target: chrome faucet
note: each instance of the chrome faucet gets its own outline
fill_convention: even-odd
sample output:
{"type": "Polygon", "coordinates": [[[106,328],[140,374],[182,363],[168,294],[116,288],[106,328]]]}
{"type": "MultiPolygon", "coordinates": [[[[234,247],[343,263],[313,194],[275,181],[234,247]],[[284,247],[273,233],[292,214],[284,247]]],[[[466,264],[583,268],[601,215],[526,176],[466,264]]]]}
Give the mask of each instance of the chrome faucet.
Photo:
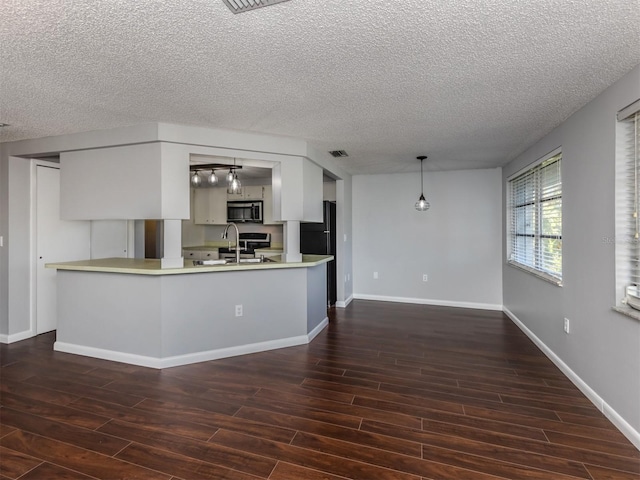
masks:
{"type": "Polygon", "coordinates": [[[221,238],[224,239],[228,239],[228,231],[231,226],[235,227],[236,237],[236,262],[239,266],[240,262],[240,251],[241,251],[240,247],[239,232],[238,228],[236,224],[232,222],[227,224],[223,233],[222,234],[221,238]]]}

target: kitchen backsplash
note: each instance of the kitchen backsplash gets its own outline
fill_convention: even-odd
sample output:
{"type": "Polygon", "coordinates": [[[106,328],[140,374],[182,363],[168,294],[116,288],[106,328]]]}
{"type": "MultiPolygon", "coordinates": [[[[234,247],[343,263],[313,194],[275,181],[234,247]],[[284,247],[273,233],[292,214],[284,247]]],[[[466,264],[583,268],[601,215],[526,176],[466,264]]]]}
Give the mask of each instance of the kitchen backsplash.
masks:
{"type": "MultiPolygon", "coordinates": [[[[279,225],[244,224],[238,224],[239,233],[255,232],[264,233],[271,233],[271,242],[282,244],[283,242],[283,227],[279,225]]],[[[214,225],[210,226],[203,226],[205,232],[204,239],[205,243],[221,241],[220,240],[225,227],[224,225],[214,225]]],[[[233,237],[234,233],[229,235],[233,237]]]]}

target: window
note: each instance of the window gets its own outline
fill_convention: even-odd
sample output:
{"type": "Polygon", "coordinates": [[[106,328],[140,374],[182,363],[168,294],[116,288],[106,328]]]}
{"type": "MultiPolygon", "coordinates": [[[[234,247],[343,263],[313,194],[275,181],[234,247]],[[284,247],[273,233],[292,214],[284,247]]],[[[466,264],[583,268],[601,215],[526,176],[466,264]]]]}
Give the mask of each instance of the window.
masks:
{"type": "Polygon", "coordinates": [[[508,181],[508,221],[509,263],[524,269],[558,285],[562,282],[562,192],[561,169],[561,152],[555,151],[524,172],[517,174],[508,181]]]}
{"type": "Polygon", "coordinates": [[[604,239],[615,244],[616,266],[616,305],[620,305],[626,303],[636,309],[640,308],[640,287],[639,242],[640,220],[639,215],[640,197],[640,99],[618,113],[618,122],[616,130],[616,188],[615,211],[616,234],[614,239],[604,239]]]}

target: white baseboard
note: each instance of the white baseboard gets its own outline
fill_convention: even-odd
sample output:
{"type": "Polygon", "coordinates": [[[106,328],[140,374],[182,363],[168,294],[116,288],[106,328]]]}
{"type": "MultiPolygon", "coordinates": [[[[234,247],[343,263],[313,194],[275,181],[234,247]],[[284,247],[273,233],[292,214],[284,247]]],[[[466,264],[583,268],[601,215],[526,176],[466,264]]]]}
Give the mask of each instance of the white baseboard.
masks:
{"type": "Polygon", "coordinates": [[[30,330],[19,332],[19,333],[9,335],[5,334],[0,334],[0,343],[6,344],[10,344],[16,342],[30,338],[36,335],[30,330]]]}
{"type": "Polygon", "coordinates": [[[336,301],[336,302],[335,306],[338,308],[345,308],[351,303],[355,296],[351,295],[344,301],[336,301]]]}
{"type": "Polygon", "coordinates": [[[206,351],[162,358],[158,358],[91,347],[56,341],[53,349],[57,351],[124,363],[157,369],[160,369],[196,363],[230,357],[306,344],[318,335],[328,324],[328,318],[324,318],[309,334],[292,337],[206,351]]]}
{"type": "Polygon", "coordinates": [[[401,303],[422,304],[440,306],[488,310],[502,311],[503,306],[499,304],[493,304],[453,301],[428,299],[420,298],[400,297],[364,294],[358,294],[354,293],[352,298],[359,299],[401,303]]]}
{"type": "Polygon", "coordinates": [[[574,384],[620,431],[624,436],[640,450],[640,433],[636,430],[621,416],[609,405],[560,358],[529,329],[507,308],[503,306],[503,311],[543,352],[574,384]]]}
{"type": "Polygon", "coordinates": [[[307,343],[309,343],[327,326],[329,322],[328,317],[325,317],[312,331],[308,333],[307,338],[307,343]]]}

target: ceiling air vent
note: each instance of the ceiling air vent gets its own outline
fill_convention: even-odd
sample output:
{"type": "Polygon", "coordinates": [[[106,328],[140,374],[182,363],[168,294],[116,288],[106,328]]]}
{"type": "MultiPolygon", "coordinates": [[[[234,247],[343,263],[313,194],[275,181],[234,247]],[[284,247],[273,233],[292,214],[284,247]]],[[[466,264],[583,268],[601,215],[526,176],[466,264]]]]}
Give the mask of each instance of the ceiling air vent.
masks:
{"type": "Polygon", "coordinates": [[[348,157],[348,155],[346,151],[342,150],[336,150],[332,151],[329,151],[329,152],[332,156],[337,158],[342,157],[348,157]]]}
{"type": "Polygon", "coordinates": [[[234,14],[240,13],[275,4],[284,2],[289,0],[222,0],[234,14]]]}

